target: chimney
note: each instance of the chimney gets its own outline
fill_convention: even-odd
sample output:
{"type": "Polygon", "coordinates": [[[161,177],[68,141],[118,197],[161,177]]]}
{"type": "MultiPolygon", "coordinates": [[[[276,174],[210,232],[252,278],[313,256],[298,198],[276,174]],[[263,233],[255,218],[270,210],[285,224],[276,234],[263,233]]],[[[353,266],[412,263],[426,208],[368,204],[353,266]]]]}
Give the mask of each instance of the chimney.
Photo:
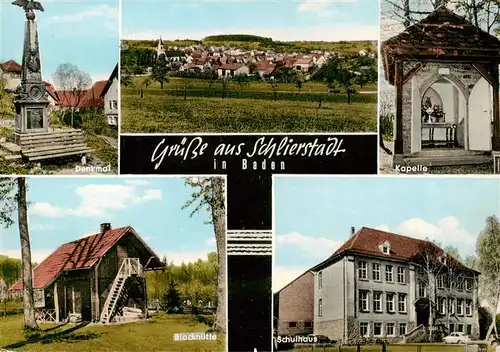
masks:
{"type": "Polygon", "coordinates": [[[355,233],[355,228],[353,225],[351,228],[351,235],[352,237],[355,233]]]}
{"type": "Polygon", "coordinates": [[[101,223],[100,226],[100,233],[104,234],[106,232],[110,230],[111,230],[111,223],[101,223]]]}

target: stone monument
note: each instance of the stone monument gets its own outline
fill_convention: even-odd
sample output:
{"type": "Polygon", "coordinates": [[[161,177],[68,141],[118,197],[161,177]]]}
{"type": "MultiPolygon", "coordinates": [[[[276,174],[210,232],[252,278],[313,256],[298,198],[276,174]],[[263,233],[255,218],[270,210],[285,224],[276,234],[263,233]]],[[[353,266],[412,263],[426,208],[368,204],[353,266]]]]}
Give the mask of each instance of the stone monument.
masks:
{"type": "Polygon", "coordinates": [[[48,95],[45,84],[42,80],[40,57],[37,27],[35,20],[35,10],[43,11],[42,5],[38,2],[31,0],[16,0],[12,4],[20,7],[25,11],[26,19],[24,35],[24,45],[22,63],[21,84],[17,89],[14,101],[16,114],[15,117],[15,130],[14,137],[16,143],[19,143],[22,135],[41,132],[48,132],[48,115],[47,108],[49,104],[48,95]]]}

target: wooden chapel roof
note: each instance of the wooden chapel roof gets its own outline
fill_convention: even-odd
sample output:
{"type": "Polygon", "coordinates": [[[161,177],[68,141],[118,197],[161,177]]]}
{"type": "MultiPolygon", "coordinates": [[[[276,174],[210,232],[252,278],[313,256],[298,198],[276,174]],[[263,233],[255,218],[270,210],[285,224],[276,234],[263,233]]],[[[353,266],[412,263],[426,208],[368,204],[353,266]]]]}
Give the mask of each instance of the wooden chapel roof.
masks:
{"type": "Polygon", "coordinates": [[[444,6],[441,6],[420,21],[408,27],[402,32],[381,43],[381,50],[383,58],[386,78],[389,82],[393,81],[394,62],[396,57],[404,57],[416,60],[424,60],[473,62],[478,61],[500,62],[500,40],[496,37],[483,30],[444,6]]]}

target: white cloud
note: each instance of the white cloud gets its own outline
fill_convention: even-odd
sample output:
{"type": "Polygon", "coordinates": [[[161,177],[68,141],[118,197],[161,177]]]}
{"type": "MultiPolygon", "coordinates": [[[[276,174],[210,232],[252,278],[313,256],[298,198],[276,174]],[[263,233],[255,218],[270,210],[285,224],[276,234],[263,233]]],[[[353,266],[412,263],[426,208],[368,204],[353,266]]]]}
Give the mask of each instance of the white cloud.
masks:
{"type": "Polygon", "coordinates": [[[156,40],[160,35],[165,39],[171,40],[180,39],[201,39],[207,36],[225,33],[244,33],[268,37],[272,37],[274,40],[287,41],[326,41],[371,40],[378,40],[379,34],[379,26],[375,24],[371,25],[352,23],[343,23],[335,25],[317,25],[306,28],[297,28],[293,27],[281,28],[273,28],[259,27],[247,28],[239,27],[215,29],[208,32],[206,31],[196,30],[177,32],[169,30],[155,29],[146,30],[138,32],[129,32],[124,28],[122,39],[139,40],[156,40]]]}
{"type": "Polygon", "coordinates": [[[312,258],[319,259],[324,259],[333,254],[336,249],[342,244],[342,242],[333,240],[323,237],[318,237],[306,236],[301,234],[297,232],[292,232],[276,236],[277,245],[281,246],[288,245],[294,246],[311,256],[312,258]]]}
{"type": "Polygon", "coordinates": [[[86,9],[82,11],[58,16],[53,16],[47,20],[50,23],[72,23],[72,24],[88,20],[94,18],[99,19],[103,21],[108,21],[110,20],[118,22],[118,8],[114,6],[110,6],[106,4],[100,4],[86,9]]]}
{"type": "Polygon", "coordinates": [[[385,224],[381,224],[381,225],[375,227],[375,229],[382,231],[389,232],[390,232],[389,227],[389,226],[385,224]]]}
{"type": "Polygon", "coordinates": [[[214,247],[214,249],[216,245],[216,241],[215,237],[211,237],[210,239],[205,240],[204,244],[205,243],[208,246],[214,247]]]}
{"type": "Polygon", "coordinates": [[[455,246],[459,249],[462,256],[473,254],[477,238],[462,227],[458,218],[454,216],[448,216],[439,220],[437,224],[433,224],[425,220],[418,218],[414,218],[406,220],[396,227],[392,232],[420,239],[427,239],[438,242],[443,246],[451,245],[455,246]]]}
{"type": "Polygon", "coordinates": [[[327,17],[333,14],[332,3],[330,2],[321,1],[313,0],[303,0],[303,2],[296,8],[300,12],[309,12],[314,13],[321,17],[327,17]]]}
{"type": "Polygon", "coordinates": [[[278,291],[304,273],[308,268],[294,267],[290,267],[274,266],[273,270],[272,289],[274,293],[278,291]]]}
{"type": "Polygon", "coordinates": [[[175,266],[183,263],[187,264],[189,263],[193,263],[200,259],[203,260],[208,260],[208,251],[188,252],[184,252],[176,251],[174,252],[167,252],[160,255],[160,258],[166,257],[168,263],[173,262],[175,266]]]}
{"type": "MultiPolygon", "coordinates": [[[[32,249],[31,252],[31,261],[39,264],[51,254],[54,252],[54,249],[51,250],[47,249],[40,249],[36,250],[32,249]]],[[[21,250],[19,249],[1,249],[0,254],[5,255],[11,258],[17,259],[21,259],[21,250]]]]}
{"type": "Polygon", "coordinates": [[[141,191],[136,187],[129,185],[101,185],[92,184],[80,187],[77,187],[74,192],[80,200],[79,205],[75,208],[64,208],[53,205],[47,202],[40,202],[32,204],[32,213],[45,217],[57,217],[71,215],[85,217],[96,217],[109,215],[109,211],[122,209],[148,201],[160,200],[163,197],[161,191],[157,189],[148,189],[141,191]]]}
{"type": "Polygon", "coordinates": [[[125,183],[129,185],[138,186],[142,186],[149,185],[150,183],[149,181],[138,179],[134,179],[130,180],[126,180],[125,183]]]}

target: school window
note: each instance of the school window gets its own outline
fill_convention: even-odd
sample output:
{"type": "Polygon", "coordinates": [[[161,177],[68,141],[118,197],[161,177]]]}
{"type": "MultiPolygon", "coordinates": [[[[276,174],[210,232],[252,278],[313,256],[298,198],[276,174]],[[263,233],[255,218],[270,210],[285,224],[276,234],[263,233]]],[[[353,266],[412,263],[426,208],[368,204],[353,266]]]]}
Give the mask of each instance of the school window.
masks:
{"type": "Polygon", "coordinates": [[[373,295],[373,308],[375,312],[382,312],[382,293],[380,292],[374,292],[373,295]]]}
{"type": "Polygon", "coordinates": [[[321,289],[322,287],[322,272],[321,270],[318,274],[318,288],[321,289]]]}
{"type": "Polygon", "coordinates": [[[455,314],[455,299],[451,298],[450,298],[448,302],[448,310],[452,315],[455,314]]]}
{"type": "Polygon", "coordinates": [[[450,333],[455,332],[455,325],[453,324],[449,324],[449,331],[450,333]]]}
{"type": "Polygon", "coordinates": [[[464,329],[464,325],[462,324],[458,324],[458,326],[457,331],[460,332],[464,332],[463,329],[464,329]]]}
{"type": "Polygon", "coordinates": [[[361,322],[359,327],[360,329],[360,335],[364,337],[368,337],[369,335],[369,326],[367,322],[361,322]]]}
{"type": "Polygon", "coordinates": [[[387,336],[394,336],[395,334],[395,323],[387,323],[386,330],[387,330],[386,333],[387,336]]]}
{"type": "Polygon", "coordinates": [[[471,335],[472,333],[472,326],[471,324],[467,324],[467,329],[466,333],[467,335],[471,335]]]}
{"type": "Polygon", "coordinates": [[[398,283],[405,283],[405,268],[403,267],[398,267],[398,271],[397,278],[398,283]]]}
{"type": "Polygon", "coordinates": [[[374,325],[374,336],[382,336],[382,323],[380,322],[375,322],[374,325]]]}
{"type": "Polygon", "coordinates": [[[406,313],[406,294],[400,294],[402,293],[398,294],[398,311],[401,313],[406,313]]]}
{"type": "Polygon", "coordinates": [[[472,291],[473,289],[474,283],[473,279],[468,278],[466,281],[466,290],[468,291],[472,291]]]}
{"type": "Polygon", "coordinates": [[[436,280],[437,282],[437,287],[442,289],[443,287],[444,289],[444,279],[443,275],[439,275],[436,280]]]}
{"type": "Polygon", "coordinates": [[[395,310],[394,304],[395,294],[393,293],[386,293],[386,307],[388,312],[394,312],[395,310]]]}
{"type": "Polygon", "coordinates": [[[438,298],[438,312],[441,314],[445,314],[446,306],[446,298],[440,297],[442,298],[438,298]]]}
{"type": "Polygon", "coordinates": [[[457,315],[463,315],[463,300],[457,300],[457,315]]]}
{"type": "Polygon", "coordinates": [[[304,325],[305,328],[312,328],[313,326],[313,322],[305,322],[304,325]]]}
{"type": "Polygon", "coordinates": [[[359,294],[359,310],[362,312],[366,312],[369,310],[368,305],[368,292],[364,291],[360,291],[359,294]]]}
{"type": "Polygon", "coordinates": [[[464,289],[464,281],[463,279],[459,279],[458,283],[457,284],[457,290],[463,291],[464,289]]]}
{"type": "Polygon", "coordinates": [[[386,265],[386,281],[389,282],[393,282],[393,266],[391,265],[386,265]]]}
{"type": "Polygon", "coordinates": [[[358,271],[358,275],[359,279],[367,279],[367,262],[359,262],[358,271]]]}
{"type": "Polygon", "coordinates": [[[420,281],[418,284],[418,298],[421,298],[426,297],[427,293],[426,287],[424,283],[420,281]]]}
{"type": "Polygon", "coordinates": [[[472,302],[471,300],[467,300],[466,302],[465,311],[466,315],[468,316],[472,316],[472,302]]]}
{"type": "Polygon", "coordinates": [[[376,281],[380,281],[380,264],[377,263],[373,263],[372,266],[372,279],[376,281]]]}
{"type": "Polygon", "coordinates": [[[322,299],[319,299],[318,304],[318,316],[322,316],[322,299]]]}
{"type": "Polygon", "coordinates": [[[296,328],[297,326],[297,322],[289,322],[289,328],[296,328]]]}
{"type": "Polygon", "coordinates": [[[407,331],[407,327],[406,323],[400,323],[399,326],[399,335],[405,335],[407,331]]]}

